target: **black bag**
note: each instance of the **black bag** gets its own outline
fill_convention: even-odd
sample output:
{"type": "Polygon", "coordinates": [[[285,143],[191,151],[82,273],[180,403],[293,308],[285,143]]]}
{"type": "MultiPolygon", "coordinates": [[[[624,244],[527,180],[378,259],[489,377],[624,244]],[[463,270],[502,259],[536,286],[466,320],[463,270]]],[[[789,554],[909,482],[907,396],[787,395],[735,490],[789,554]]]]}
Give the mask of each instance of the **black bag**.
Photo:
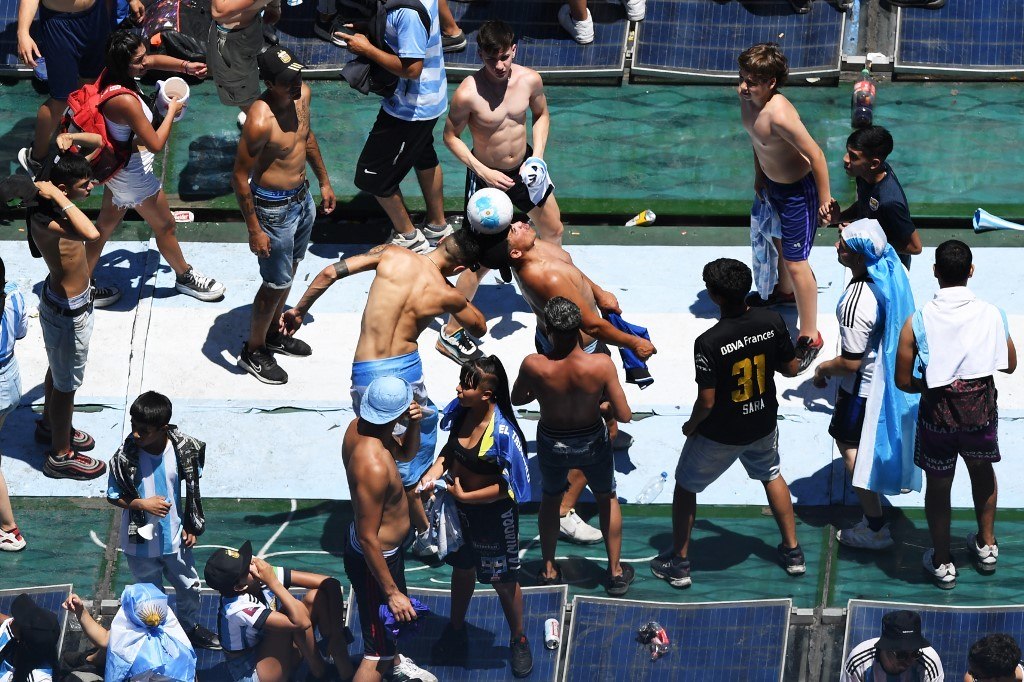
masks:
{"type": "Polygon", "coordinates": [[[148,8],[142,29],[143,34],[155,52],[191,62],[206,62],[206,45],[212,19],[211,15],[210,0],[159,0],[148,8]]]}
{"type": "MultiPolygon", "coordinates": [[[[356,21],[365,21],[367,28],[367,37],[374,46],[389,53],[394,54],[384,40],[387,12],[402,8],[416,10],[429,36],[431,18],[425,7],[417,0],[343,0],[341,4],[346,8],[354,9],[362,15],[356,21]]],[[[375,94],[385,98],[390,97],[397,88],[399,77],[366,57],[359,56],[349,61],[342,70],[341,76],[353,88],[363,94],[375,94]]]]}

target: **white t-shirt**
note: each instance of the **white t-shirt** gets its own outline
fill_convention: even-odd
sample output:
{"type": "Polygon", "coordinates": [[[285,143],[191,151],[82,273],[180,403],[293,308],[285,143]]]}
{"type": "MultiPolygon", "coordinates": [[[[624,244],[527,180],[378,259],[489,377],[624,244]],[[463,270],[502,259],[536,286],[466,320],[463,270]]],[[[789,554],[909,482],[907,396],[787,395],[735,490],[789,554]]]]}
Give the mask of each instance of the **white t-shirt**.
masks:
{"type": "Polygon", "coordinates": [[[851,652],[844,664],[841,673],[840,682],[944,682],[944,673],[940,659],[935,650],[930,647],[921,650],[921,655],[913,666],[899,675],[892,675],[885,672],[876,656],[875,644],[879,638],[873,638],[858,644],[851,652]]]}
{"type": "MultiPolygon", "coordinates": [[[[14,639],[10,628],[15,619],[11,618],[0,624],[0,652],[14,639]]],[[[39,668],[30,672],[28,678],[28,682],[52,682],[52,670],[43,668],[39,668]]],[[[0,663],[0,682],[11,682],[14,675],[14,668],[5,661],[0,663]]]]}
{"type": "Polygon", "coordinates": [[[861,357],[860,369],[855,373],[840,377],[839,387],[848,394],[864,397],[869,396],[878,341],[878,336],[873,334],[876,324],[880,321],[879,306],[870,285],[871,279],[865,276],[850,282],[837,304],[836,313],[840,328],[841,349],[844,357],[851,358],[861,357]]]}

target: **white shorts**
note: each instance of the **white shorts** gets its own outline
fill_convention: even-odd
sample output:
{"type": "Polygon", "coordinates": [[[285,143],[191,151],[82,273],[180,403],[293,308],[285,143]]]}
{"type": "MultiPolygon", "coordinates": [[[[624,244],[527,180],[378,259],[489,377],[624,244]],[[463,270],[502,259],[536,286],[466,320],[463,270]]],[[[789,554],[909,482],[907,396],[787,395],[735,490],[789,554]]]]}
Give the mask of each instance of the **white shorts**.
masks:
{"type": "Polygon", "coordinates": [[[148,151],[141,151],[132,155],[127,165],[121,169],[105,183],[106,188],[112,193],[112,199],[115,206],[120,209],[134,208],[159,192],[162,187],[160,180],[156,177],[152,170],[154,155],[148,151]]]}
{"type": "Polygon", "coordinates": [[[764,482],[772,481],[780,475],[780,459],[778,451],[778,429],[770,434],[749,444],[741,445],[722,444],[695,433],[686,439],[675,474],[676,483],[685,490],[694,493],[700,493],[711,483],[718,479],[738,458],[741,462],[750,478],[764,482]]]}

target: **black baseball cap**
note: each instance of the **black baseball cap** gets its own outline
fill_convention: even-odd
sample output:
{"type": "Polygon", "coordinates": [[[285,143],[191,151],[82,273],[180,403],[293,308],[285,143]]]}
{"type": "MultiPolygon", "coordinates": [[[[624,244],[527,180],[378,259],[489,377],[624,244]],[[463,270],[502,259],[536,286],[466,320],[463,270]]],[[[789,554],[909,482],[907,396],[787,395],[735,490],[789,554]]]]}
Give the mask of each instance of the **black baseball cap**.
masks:
{"type": "Polygon", "coordinates": [[[513,262],[509,255],[509,247],[507,239],[509,234],[509,227],[497,234],[484,234],[472,232],[480,247],[479,261],[482,266],[491,269],[498,270],[502,278],[506,283],[512,280],[511,270],[513,262]]]}
{"type": "Polygon", "coordinates": [[[875,645],[875,649],[889,651],[917,651],[931,646],[929,641],[921,635],[921,618],[917,612],[905,610],[887,612],[882,619],[882,633],[875,645]]]}
{"type": "Polygon", "coordinates": [[[37,605],[28,594],[22,593],[13,602],[11,608],[11,614],[18,629],[18,639],[30,650],[39,656],[49,659],[55,659],[57,655],[57,648],[60,636],[60,627],[56,614],[37,605]]]}
{"type": "Polygon", "coordinates": [[[236,587],[248,573],[253,553],[251,541],[246,541],[238,550],[228,549],[217,549],[208,560],[204,568],[204,577],[207,585],[223,593],[233,593],[236,587]]]}
{"type": "Polygon", "coordinates": [[[259,53],[257,57],[257,62],[260,78],[266,81],[275,81],[282,74],[291,72],[297,77],[305,67],[286,48],[277,45],[269,46],[259,53]]]}

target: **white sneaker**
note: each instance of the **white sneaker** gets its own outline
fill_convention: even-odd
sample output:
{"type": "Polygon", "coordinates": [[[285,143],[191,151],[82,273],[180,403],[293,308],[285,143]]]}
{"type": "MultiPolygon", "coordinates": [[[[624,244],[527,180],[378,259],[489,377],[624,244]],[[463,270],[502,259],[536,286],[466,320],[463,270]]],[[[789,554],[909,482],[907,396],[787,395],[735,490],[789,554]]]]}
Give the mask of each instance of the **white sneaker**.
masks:
{"type": "Polygon", "coordinates": [[[998,545],[986,545],[979,547],[977,541],[977,533],[971,532],[967,537],[967,543],[971,550],[976,564],[981,571],[988,573],[995,572],[998,555],[998,545]]]}
{"type": "Polygon", "coordinates": [[[438,682],[438,678],[428,671],[416,665],[412,659],[404,655],[396,656],[396,663],[392,670],[392,674],[390,678],[393,682],[403,682],[417,680],[420,682],[438,682]]]}
{"type": "Polygon", "coordinates": [[[577,21],[572,18],[568,4],[565,4],[559,9],[558,18],[560,24],[578,44],[588,44],[593,42],[595,37],[593,19],[589,9],[587,9],[587,17],[581,21],[577,21]]]}
{"type": "Polygon", "coordinates": [[[15,552],[21,551],[25,548],[27,543],[21,534],[17,526],[8,531],[6,531],[0,528],[0,551],[15,552]]]}
{"type": "Polygon", "coordinates": [[[559,526],[560,538],[564,539],[577,544],[595,544],[603,541],[603,536],[600,530],[588,524],[576,513],[575,509],[570,509],[567,515],[560,517],[559,526]]]}
{"type": "Polygon", "coordinates": [[[430,246],[435,247],[440,240],[454,233],[454,227],[447,222],[443,225],[439,226],[431,225],[425,222],[417,228],[424,236],[430,246]]]}
{"type": "Polygon", "coordinates": [[[953,589],[956,585],[957,570],[952,562],[940,565],[937,569],[934,565],[934,548],[930,548],[924,553],[922,562],[925,572],[931,575],[936,585],[942,589],[953,589]]]}
{"type": "Polygon", "coordinates": [[[885,524],[877,532],[871,529],[865,517],[860,522],[850,528],[836,531],[836,538],[841,544],[853,548],[879,550],[891,547],[894,543],[889,524],[885,524]]]}
{"type": "Polygon", "coordinates": [[[641,21],[645,18],[646,4],[646,0],[619,0],[626,10],[627,18],[631,21],[637,22],[641,21]]]}
{"type": "Polygon", "coordinates": [[[429,558],[435,556],[438,552],[438,546],[432,543],[429,530],[420,533],[416,533],[411,548],[413,555],[422,558],[429,558]]]}
{"type": "Polygon", "coordinates": [[[431,249],[430,245],[425,236],[418,230],[414,230],[413,234],[408,236],[393,232],[392,236],[388,243],[405,248],[417,254],[427,254],[431,249]]]}

